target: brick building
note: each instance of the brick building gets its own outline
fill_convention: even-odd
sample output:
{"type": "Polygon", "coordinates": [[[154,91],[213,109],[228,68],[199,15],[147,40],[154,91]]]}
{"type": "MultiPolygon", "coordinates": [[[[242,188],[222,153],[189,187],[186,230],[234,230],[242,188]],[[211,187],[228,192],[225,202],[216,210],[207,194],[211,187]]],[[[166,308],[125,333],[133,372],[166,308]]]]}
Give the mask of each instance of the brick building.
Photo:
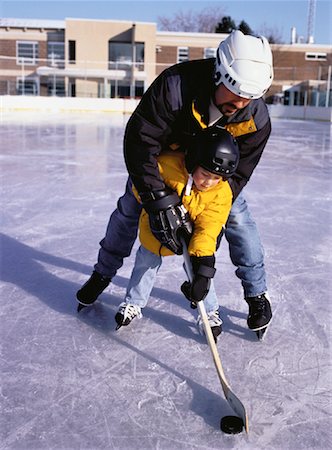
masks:
{"type": "MultiPolygon", "coordinates": [[[[168,66],[185,60],[213,57],[219,44],[228,35],[212,33],[158,32],[154,23],[102,20],[76,19],[67,19],[63,21],[49,20],[13,19],[0,19],[0,95],[47,95],[111,98],[140,97],[159,73],[168,66]]],[[[311,44],[291,44],[287,45],[272,45],[275,76],[273,84],[267,95],[267,101],[275,101],[279,98],[293,104],[313,104],[325,106],[326,91],[330,91],[332,56],[331,46],[311,44]]]]}

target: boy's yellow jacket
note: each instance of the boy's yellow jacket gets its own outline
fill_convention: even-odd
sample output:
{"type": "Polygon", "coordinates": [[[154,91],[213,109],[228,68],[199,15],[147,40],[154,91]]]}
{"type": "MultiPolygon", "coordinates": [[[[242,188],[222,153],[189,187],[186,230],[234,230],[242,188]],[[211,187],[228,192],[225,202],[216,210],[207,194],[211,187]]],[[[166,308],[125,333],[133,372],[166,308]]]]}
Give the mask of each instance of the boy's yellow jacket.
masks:
{"type": "MultiPolygon", "coordinates": [[[[170,153],[162,153],[158,158],[158,164],[161,175],[166,185],[175,191],[182,199],[183,205],[187,210],[194,225],[194,230],[188,248],[189,256],[211,256],[216,250],[216,240],[223,226],[226,222],[232,205],[232,192],[228,182],[222,180],[215,186],[206,191],[200,191],[193,185],[189,195],[184,195],[185,190],[189,176],[185,166],[184,155],[183,153],[173,151],[170,153]]],[[[150,229],[148,215],[143,208],[140,218],[139,229],[139,236],[141,243],[145,248],[154,253],[163,256],[174,255],[171,251],[162,245],[153,235],[150,229]]],[[[136,197],[138,192],[133,188],[136,197]]]]}

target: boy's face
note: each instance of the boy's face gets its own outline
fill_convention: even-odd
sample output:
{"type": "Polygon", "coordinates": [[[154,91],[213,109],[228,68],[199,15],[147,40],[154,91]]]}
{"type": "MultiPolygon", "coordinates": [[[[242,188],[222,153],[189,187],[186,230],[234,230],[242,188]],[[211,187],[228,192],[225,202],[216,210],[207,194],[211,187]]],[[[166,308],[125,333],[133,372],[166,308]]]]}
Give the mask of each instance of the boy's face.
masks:
{"type": "Polygon", "coordinates": [[[210,172],[202,167],[198,166],[195,170],[192,175],[194,183],[197,189],[201,191],[205,191],[217,185],[222,178],[220,175],[217,175],[210,172]]]}

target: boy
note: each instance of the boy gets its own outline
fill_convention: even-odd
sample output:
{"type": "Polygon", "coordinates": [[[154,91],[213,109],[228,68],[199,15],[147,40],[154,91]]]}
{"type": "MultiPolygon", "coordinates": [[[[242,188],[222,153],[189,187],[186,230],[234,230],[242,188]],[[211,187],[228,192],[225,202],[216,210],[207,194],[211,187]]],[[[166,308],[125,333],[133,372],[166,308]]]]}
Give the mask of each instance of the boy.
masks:
{"type": "MultiPolygon", "coordinates": [[[[178,194],[185,208],[182,220],[185,225],[182,229],[190,240],[188,250],[193,268],[194,278],[192,283],[184,282],[181,288],[183,293],[193,304],[204,299],[206,309],[213,334],[216,339],[221,332],[222,321],[219,316],[219,306],[215,291],[211,281],[215,273],[215,255],[217,238],[226,222],[232,205],[232,192],[226,178],[234,175],[239,159],[239,150],[236,141],[224,128],[212,127],[204,130],[195,137],[193,143],[187,155],[181,152],[164,153],[158,157],[158,164],[160,172],[166,185],[178,194]],[[191,220],[193,231],[188,223],[188,216],[191,220]]],[[[141,309],[145,307],[153,287],[156,276],[162,262],[162,256],[174,255],[170,249],[162,245],[151,231],[148,213],[143,209],[140,219],[139,234],[141,245],[136,254],[135,263],[127,289],[125,300],[120,305],[115,317],[117,324],[117,329],[124,325],[129,325],[134,318],[142,316],[141,309]]],[[[201,317],[197,317],[198,328],[202,331],[201,317]]],[[[179,240],[179,236],[174,235],[174,241],[179,240]]]]}

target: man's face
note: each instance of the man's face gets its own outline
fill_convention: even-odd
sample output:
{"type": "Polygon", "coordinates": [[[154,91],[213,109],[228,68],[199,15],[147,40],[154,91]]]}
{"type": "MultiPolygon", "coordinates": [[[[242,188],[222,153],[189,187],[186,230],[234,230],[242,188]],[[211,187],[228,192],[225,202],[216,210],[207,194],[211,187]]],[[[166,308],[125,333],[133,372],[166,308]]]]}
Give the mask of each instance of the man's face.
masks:
{"type": "Polygon", "coordinates": [[[239,110],[247,106],[251,101],[250,99],[247,99],[234,94],[230,91],[222,84],[217,87],[215,94],[215,104],[221,113],[226,116],[230,116],[239,110]]]}

